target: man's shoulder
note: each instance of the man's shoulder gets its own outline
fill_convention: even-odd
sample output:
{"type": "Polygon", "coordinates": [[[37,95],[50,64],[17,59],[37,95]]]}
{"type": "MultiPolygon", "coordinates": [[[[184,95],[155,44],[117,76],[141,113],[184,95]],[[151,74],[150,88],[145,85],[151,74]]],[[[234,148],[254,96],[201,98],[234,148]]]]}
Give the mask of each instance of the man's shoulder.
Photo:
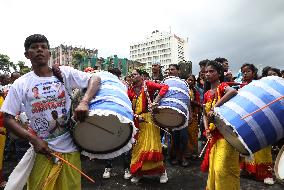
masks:
{"type": "Polygon", "coordinates": [[[33,78],[33,73],[32,75],[33,71],[32,71],[30,72],[29,72],[25,74],[17,79],[16,79],[12,85],[12,86],[17,85],[17,86],[22,85],[26,83],[29,83],[29,80],[33,78]]]}
{"type": "Polygon", "coordinates": [[[72,70],[77,70],[73,68],[74,67],[66,66],[59,66],[60,70],[64,72],[70,72],[72,70]]]}
{"type": "Polygon", "coordinates": [[[87,76],[87,73],[81,71],[70,66],[60,66],[60,70],[67,76],[71,74],[71,75],[75,73],[86,74],[87,76]]]}

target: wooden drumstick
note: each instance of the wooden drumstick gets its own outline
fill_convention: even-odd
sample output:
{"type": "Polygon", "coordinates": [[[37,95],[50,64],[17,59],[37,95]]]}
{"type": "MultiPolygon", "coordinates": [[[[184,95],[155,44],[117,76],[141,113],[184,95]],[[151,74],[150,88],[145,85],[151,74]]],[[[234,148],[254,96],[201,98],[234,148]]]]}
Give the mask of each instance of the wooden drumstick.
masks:
{"type": "Polygon", "coordinates": [[[68,165],[77,171],[86,178],[90,181],[94,183],[95,183],[95,181],[87,175],[84,173],[79,169],[75,166],[66,160],[59,156],[54,153],[51,153],[51,154],[68,165]]]}
{"type": "MultiPolygon", "coordinates": [[[[155,126],[157,127],[161,130],[165,132],[170,135],[171,135],[168,131],[156,125],[155,126]]],[[[153,123],[151,122],[145,121],[143,122],[149,123],[153,125],[153,123]]]]}
{"type": "Polygon", "coordinates": [[[241,118],[241,120],[242,120],[260,111],[263,109],[264,109],[274,103],[282,99],[284,99],[284,96],[282,96],[272,101],[264,106],[249,114],[248,114],[241,118]]]}

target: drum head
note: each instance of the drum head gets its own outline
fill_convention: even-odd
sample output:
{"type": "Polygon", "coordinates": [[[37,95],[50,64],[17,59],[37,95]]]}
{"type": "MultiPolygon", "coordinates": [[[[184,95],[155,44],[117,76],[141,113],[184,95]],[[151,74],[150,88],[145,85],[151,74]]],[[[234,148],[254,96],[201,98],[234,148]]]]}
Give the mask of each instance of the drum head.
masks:
{"type": "Polygon", "coordinates": [[[185,120],[186,118],[184,115],[173,109],[167,108],[157,108],[152,112],[154,112],[153,117],[154,121],[157,125],[161,127],[168,128],[173,129],[171,128],[176,128],[180,127],[185,124],[185,120]]]}
{"type": "Polygon", "coordinates": [[[118,150],[125,146],[131,139],[132,136],[133,128],[130,123],[121,123],[117,117],[113,115],[103,116],[94,115],[89,117],[83,122],[77,124],[73,131],[73,135],[74,139],[78,146],[87,151],[92,153],[99,154],[104,154],[113,152],[118,150]]]}
{"type": "Polygon", "coordinates": [[[275,174],[278,179],[283,180],[284,180],[284,147],[283,145],[277,156],[276,161],[274,167],[275,174]]]}
{"type": "Polygon", "coordinates": [[[219,116],[215,116],[214,118],[216,125],[216,126],[220,132],[229,143],[238,151],[242,154],[245,155],[250,155],[250,153],[246,148],[245,146],[241,141],[239,136],[230,125],[226,125],[226,124],[219,116]]]}

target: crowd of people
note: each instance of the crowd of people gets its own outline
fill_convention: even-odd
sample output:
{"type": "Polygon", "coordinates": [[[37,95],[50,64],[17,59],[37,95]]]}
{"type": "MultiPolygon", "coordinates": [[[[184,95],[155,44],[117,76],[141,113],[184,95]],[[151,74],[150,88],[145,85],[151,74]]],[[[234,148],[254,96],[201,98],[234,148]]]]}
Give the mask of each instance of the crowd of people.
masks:
{"type": "MultiPolygon", "coordinates": [[[[213,118],[214,108],[222,105],[236,95],[239,89],[253,81],[262,77],[273,76],[284,77],[284,71],[271,67],[265,67],[259,77],[257,68],[252,64],[246,63],[241,66],[239,73],[235,78],[230,70],[228,60],[224,58],[217,58],[213,60],[203,60],[199,62],[200,70],[198,75],[189,74],[184,80],[188,85],[190,101],[190,115],[188,125],[180,130],[163,129],[155,124],[152,115],[153,110],[158,106],[160,101],[169,90],[169,86],[162,82],[168,77],[179,77],[179,64],[171,64],[163,73],[162,66],[159,62],[153,62],[151,75],[144,70],[136,69],[122,79],[120,69],[110,67],[109,71],[118,77],[128,88],[127,94],[131,102],[134,115],[134,124],[138,129],[132,149],[122,155],[124,164],[124,178],[136,183],[145,175],[159,176],[161,183],[167,183],[169,179],[166,170],[165,162],[167,158],[172,166],[179,165],[183,167],[189,167],[190,160],[198,160],[202,148],[206,149],[202,157],[201,170],[208,173],[206,189],[210,190],[235,189],[240,189],[240,175],[247,176],[271,185],[275,182],[272,173],[273,162],[271,145],[253,154],[253,159],[242,158],[239,152],[228,143],[216,127],[213,118]]],[[[66,160],[81,169],[80,153],[74,142],[68,130],[70,123],[72,89],[87,89],[82,99],[73,111],[75,119],[83,122],[89,112],[88,105],[100,87],[101,78],[97,75],[84,72],[65,66],[48,67],[48,63],[50,56],[49,43],[46,37],[39,34],[28,36],[24,44],[26,58],[31,61],[33,71],[21,76],[17,71],[10,75],[5,74],[0,76],[1,89],[0,100],[1,111],[0,116],[0,187],[4,187],[7,183],[3,177],[3,158],[9,159],[9,152],[14,146],[18,162],[22,158],[25,152],[29,149],[34,159],[28,178],[22,183],[28,183],[28,189],[81,189],[81,178],[79,173],[55,159],[50,159],[52,151],[58,153],[66,160]],[[32,145],[32,151],[29,145],[29,141],[32,145]]],[[[107,159],[102,177],[106,179],[111,178],[112,166],[112,159],[107,159]]],[[[8,182],[7,186],[11,189],[16,182],[12,185],[8,182]]],[[[279,142],[275,147],[280,147],[283,143],[279,142]]]]}

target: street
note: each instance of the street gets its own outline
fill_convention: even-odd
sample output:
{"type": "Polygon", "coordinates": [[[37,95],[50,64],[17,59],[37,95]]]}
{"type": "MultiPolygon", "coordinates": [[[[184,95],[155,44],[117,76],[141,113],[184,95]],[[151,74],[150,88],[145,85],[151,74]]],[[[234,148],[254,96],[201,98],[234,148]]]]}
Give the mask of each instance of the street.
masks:
{"type": "MultiPolygon", "coordinates": [[[[122,160],[119,158],[115,159],[113,166],[112,174],[110,179],[103,179],[102,175],[104,171],[104,162],[100,160],[93,160],[91,161],[85,157],[82,157],[82,167],[84,172],[95,180],[95,184],[93,184],[87,180],[82,176],[82,189],[85,190],[97,189],[100,190],[112,190],[116,189],[135,190],[148,190],[155,189],[172,190],[170,189],[180,190],[185,189],[204,190],[205,188],[207,178],[207,174],[201,172],[199,168],[200,164],[200,161],[191,161],[189,167],[185,168],[178,166],[172,166],[167,163],[167,170],[169,181],[165,184],[159,184],[159,177],[146,177],[141,179],[139,183],[135,184],[132,183],[128,180],[123,179],[123,175],[124,173],[122,165],[122,160]]],[[[284,182],[277,181],[273,186],[266,185],[261,182],[257,182],[253,180],[241,178],[241,190],[280,190],[284,189],[284,182]]],[[[4,162],[4,173],[6,177],[12,170],[15,166],[17,162],[4,162]]]]}

